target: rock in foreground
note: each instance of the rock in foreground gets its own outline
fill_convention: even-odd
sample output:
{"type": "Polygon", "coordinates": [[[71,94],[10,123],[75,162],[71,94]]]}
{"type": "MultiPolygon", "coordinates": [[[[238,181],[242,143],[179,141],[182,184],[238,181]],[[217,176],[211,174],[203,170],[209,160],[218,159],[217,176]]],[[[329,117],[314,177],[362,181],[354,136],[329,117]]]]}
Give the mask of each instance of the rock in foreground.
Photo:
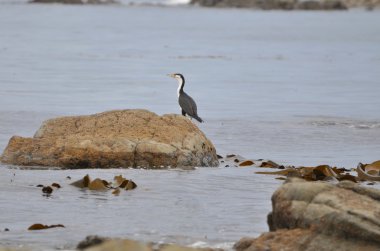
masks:
{"type": "Polygon", "coordinates": [[[194,166],[217,166],[218,162],[214,146],[198,128],[188,119],[179,115],[166,115],[160,116],[146,110],[121,110],[107,112],[86,116],[61,117],[45,121],[32,139],[15,136],[11,138],[1,158],[2,163],[31,166],[55,166],[69,168],[106,168],[129,167],[145,167],[150,168],[194,166]]]}
{"type": "Polygon", "coordinates": [[[300,251],[309,250],[330,251],[343,250],[347,251],[364,250],[371,251],[379,250],[380,244],[380,190],[365,188],[348,181],[343,181],[336,185],[318,182],[307,182],[295,179],[280,187],[272,196],[273,211],[268,216],[268,222],[271,232],[262,234],[259,238],[244,238],[234,245],[237,251],[258,251],[263,250],[280,251],[300,251]]]}

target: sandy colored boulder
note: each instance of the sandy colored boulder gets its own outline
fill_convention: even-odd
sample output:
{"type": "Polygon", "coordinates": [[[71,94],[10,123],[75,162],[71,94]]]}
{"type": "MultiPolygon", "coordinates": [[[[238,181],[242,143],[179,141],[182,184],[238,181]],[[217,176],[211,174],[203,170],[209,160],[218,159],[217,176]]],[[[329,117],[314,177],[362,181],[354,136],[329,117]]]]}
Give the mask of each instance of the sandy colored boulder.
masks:
{"type": "Polygon", "coordinates": [[[2,163],[32,166],[55,166],[69,168],[102,168],[135,167],[160,168],[164,167],[201,166],[217,166],[218,162],[215,149],[213,145],[192,121],[180,115],[173,114],[160,116],[146,110],[117,110],[86,116],[61,117],[45,121],[32,139],[15,136],[11,138],[1,158],[2,163]]]}
{"type": "Polygon", "coordinates": [[[336,185],[320,182],[308,182],[297,179],[291,181],[281,186],[272,196],[273,211],[268,216],[268,224],[271,232],[262,234],[259,238],[243,238],[235,245],[236,251],[251,251],[270,250],[275,251],[279,250],[306,251],[316,250],[323,251],[343,250],[347,251],[362,250],[374,251],[380,248],[380,190],[366,188],[349,181],[343,181],[336,185]]]}

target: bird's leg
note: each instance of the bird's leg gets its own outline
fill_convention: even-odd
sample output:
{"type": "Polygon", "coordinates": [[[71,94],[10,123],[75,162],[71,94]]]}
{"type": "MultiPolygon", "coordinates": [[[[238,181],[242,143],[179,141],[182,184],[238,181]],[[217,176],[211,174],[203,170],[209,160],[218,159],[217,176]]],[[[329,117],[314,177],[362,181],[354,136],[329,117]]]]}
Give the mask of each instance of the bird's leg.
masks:
{"type": "Polygon", "coordinates": [[[186,112],[182,109],[182,115],[185,116],[186,116],[186,112]]]}

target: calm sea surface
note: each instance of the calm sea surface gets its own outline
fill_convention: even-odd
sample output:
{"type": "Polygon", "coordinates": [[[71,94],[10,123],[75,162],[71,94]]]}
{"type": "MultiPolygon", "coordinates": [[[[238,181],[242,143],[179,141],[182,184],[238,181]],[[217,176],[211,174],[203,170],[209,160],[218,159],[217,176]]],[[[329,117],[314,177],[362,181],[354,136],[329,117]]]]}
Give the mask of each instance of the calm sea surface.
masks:
{"type": "MultiPolygon", "coordinates": [[[[0,148],[2,152],[12,135],[32,136],[44,119],[64,115],[90,114],[113,109],[144,108],[160,114],[179,113],[176,96],[177,83],[165,74],[180,71],[187,79],[186,90],[197,101],[199,114],[206,122],[199,126],[214,143],[219,154],[236,153],[249,158],[268,158],[282,164],[301,165],[327,164],[350,167],[380,159],[380,12],[367,12],[360,10],[341,12],[295,12],[200,8],[181,6],[91,6],[35,5],[1,0],[0,5],[0,148]]],[[[36,250],[73,249],[78,241],[90,234],[130,238],[147,241],[170,242],[196,246],[212,246],[229,247],[242,236],[256,236],[267,229],[266,216],[271,209],[270,195],[282,183],[273,177],[254,175],[255,168],[201,168],[194,171],[167,170],[157,171],[120,169],[104,170],[26,170],[0,165],[0,244],[8,246],[30,246],[36,250]],[[88,173],[93,177],[109,179],[118,174],[131,178],[139,185],[138,189],[116,197],[109,193],[82,191],[70,186],[66,176],[78,179],[88,173]],[[58,182],[64,187],[48,198],[42,196],[37,184],[47,184],[58,182]],[[64,224],[67,228],[33,232],[25,230],[33,223],[64,224]]]]}

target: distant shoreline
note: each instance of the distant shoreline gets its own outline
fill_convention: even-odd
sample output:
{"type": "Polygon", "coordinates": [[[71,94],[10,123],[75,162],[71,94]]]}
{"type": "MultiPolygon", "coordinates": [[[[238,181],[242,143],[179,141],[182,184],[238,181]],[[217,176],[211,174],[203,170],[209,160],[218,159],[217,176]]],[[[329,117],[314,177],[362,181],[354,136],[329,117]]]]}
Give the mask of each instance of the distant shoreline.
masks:
{"type": "MultiPolygon", "coordinates": [[[[358,8],[362,9],[371,10],[380,9],[380,0],[191,0],[187,3],[180,3],[176,4],[172,2],[160,3],[152,3],[148,1],[137,2],[131,1],[125,5],[132,6],[138,5],[145,6],[173,6],[177,5],[184,6],[197,6],[211,8],[229,8],[242,9],[265,10],[285,10],[289,11],[294,10],[315,10],[320,11],[327,10],[325,11],[336,10],[345,10],[358,8]]],[[[81,5],[103,5],[126,4],[119,0],[29,0],[28,3],[55,3],[81,5]]]]}
{"type": "Polygon", "coordinates": [[[244,8],[264,10],[345,10],[353,8],[364,8],[368,10],[372,10],[376,8],[380,8],[380,0],[266,0],[262,1],[258,0],[191,0],[190,4],[195,5],[206,7],[231,8],[244,8]]]}

